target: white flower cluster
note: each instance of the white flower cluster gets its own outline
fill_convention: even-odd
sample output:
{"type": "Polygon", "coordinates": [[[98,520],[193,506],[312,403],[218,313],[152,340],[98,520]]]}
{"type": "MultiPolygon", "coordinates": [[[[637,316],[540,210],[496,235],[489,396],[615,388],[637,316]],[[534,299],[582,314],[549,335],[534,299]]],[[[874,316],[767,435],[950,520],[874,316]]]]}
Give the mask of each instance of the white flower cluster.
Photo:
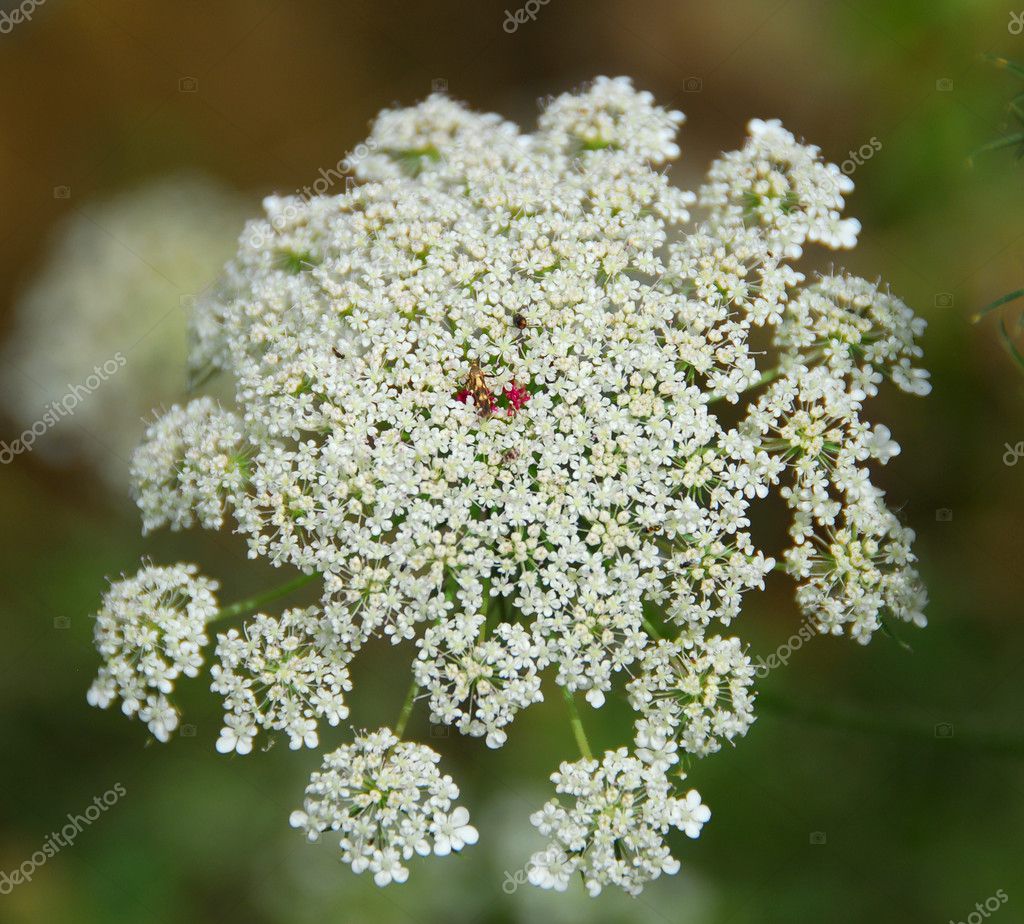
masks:
{"type": "Polygon", "coordinates": [[[582,759],[574,763],[564,762],[552,778],[557,792],[573,797],[573,806],[565,809],[556,797],[530,818],[542,835],[553,838],[547,848],[532,856],[529,878],[534,885],[564,891],[573,874],[580,874],[589,893],[596,896],[608,885],[616,885],[633,895],[641,893],[643,885],[664,873],[674,874],[680,867],[664,840],[671,827],[681,830],[690,838],[696,838],[711,814],[694,789],[681,797],[673,797],[668,777],[622,749],[606,752],[602,760],[582,759]]]}
{"type": "Polygon", "coordinates": [[[754,720],[752,687],[755,671],[738,638],[724,639],[715,635],[695,643],[687,640],[660,640],[645,651],[641,661],[642,671],[627,687],[632,707],[642,716],[637,723],[637,754],[648,764],[666,770],[677,761],[677,747],[700,757],[719,751],[722,742],[744,735],[754,720]]]}
{"type": "Polygon", "coordinates": [[[235,248],[248,203],[209,177],[184,175],[161,179],[97,203],[83,202],[60,228],[44,264],[15,306],[14,324],[0,363],[4,402],[15,420],[27,427],[56,405],[61,419],[38,442],[38,450],[58,462],[85,460],[117,494],[123,494],[128,458],[144,432],[143,419],[181,394],[186,378],[187,328],[190,302],[215,281],[235,248]],[[123,367],[94,388],[87,385],[94,368],[123,355],[123,367]]]}
{"type": "MultiPolygon", "coordinates": [[[[798,583],[797,600],[822,630],[866,641],[887,617],[923,624],[924,592],[913,568],[912,535],[886,507],[869,469],[900,451],[886,427],[867,422],[863,406],[885,378],[912,394],[927,392],[927,375],[915,366],[923,325],[901,301],[872,283],[840,274],[808,283],[793,262],[807,242],[852,247],[859,225],[840,215],[850,180],[775,122],[753,121],[746,147],[715,162],[699,197],[672,187],[659,165],[679,154],[673,135],[682,120],[622,79],[600,81],[550,101],[533,134],[435,94],[419,106],[382,113],[357,167],[360,183],[337,197],[266,199],[266,217],[250,223],[222,284],[196,318],[192,366],[218,369],[236,391],[234,407],[199,398],[156,421],[135,458],[135,490],[146,527],[234,524],[254,556],[318,580],[318,605],[222,634],[214,689],[228,699],[220,750],[247,752],[258,727],[287,731],[293,747],[317,745],[317,722],[345,719],[351,657],[374,638],[416,648],[411,671],[434,719],[500,747],[515,716],[542,697],[542,676],[596,708],[624,693],[637,714],[633,748],[564,767],[554,780],[575,806],[548,805],[537,821],[552,841],[536,868],[538,884],[563,887],[577,870],[593,893],[614,882],[635,893],[650,877],[677,869],[664,837],[674,827],[695,837],[708,815],[697,794],[678,795],[674,766],[682,752],[702,757],[743,735],[753,720],[752,668],[739,639],[715,634],[740,616],[745,593],[762,588],[778,554],[798,583]],[[755,545],[751,520],[756,501],[775,493],[792,512],[789,549],[755,545]]],[[[451,783],[437,776],[434,753],[383,730],[336,750],[311,785],[301,827],[342,831],[345,859],[383,883],[403,880],[408,856],[472,842],[451,783]]]]}
{"type": "Polygon", "coordinates": [[[225,500],[243,489],[247,480],[247,459],[241,423],[235,414],[222,408],[212,398],[204,397],[191,402],[186,408],[175,405],[148,428],[145,441],[132,455],[131,474],[146,533],[166,525],[173,529],[189,528],[196,520],[206,529],[218,529],[222,526],[225,500]]]}
{"type": "Polygon", "coordinates": [[[181,564],[168,567],[144,566],[135,576],[114,583],[104,597],[102,607],[96,616],[94,635],[96,648],[105,660],[86,697],[91,705],[106,708],[120,697],[125,716],[139,715],[159,741],[166,741],[180,722],[178,712],[168,699],[179,676],[196,677],[202,662],[202,648],[207,643],[206,623],[218,610],[215,597],[216,583],[197,574],[197,566],[181,564]]]}
{"type": "Polygon", "coordinates": [[[483,618],[478,616],[467,621],[459,620],[432,627],[424,633],[414,671],[417,685],[430,691],[431,720],[454,726],[464,735],[485,736],[487,745],[493,748],[502,747],[507,737],[504,727],[511,723],[518,711],[542,699],[539,669],[547,665],[542,649],[521,625],[499,622],[489,637],[477,641],[484,623],[483,618]]]}
{"type": "Polygon", "coordinates": [[[700,202],[712,212],[714,224],[741,226],[751,224],[760,229],[771,246],[791,258],[800,258],[804,242],[816,242],[832,248],[853,248],[861,227],[859,221],[840,217],[845,204],[844,196],[853,190],[853,181],[834,164],[821,162],[819,148],[802,144],[776,120],[753,119],[748,126],[749,138],[743,150],[726,154],[712,166],[705,186],[701,189],[700,202]]]}
{"type": "Polygon", "coordinates": [[[407,880],[408,870],[403,864],[415,855],[447,855],[477,841],[478,835],[464,806],[452,807],[460,792],[452,779],[437,772],[438,754],[422,744],[400,741],[389,729],[381,729],[375,732],[357,735],[351,745],[345,745],[325,757],[322,770],[314,773],[307,788],[304,810],[292,813],[291,826],[304,830],[312,841],[326,831],[339,832],[342,858],[357,874],[369,870],[378,886],[407,880]]]}
{"type": "Polygon", "coordinates": [[[224,697],[225,709],[224,725],[216,746],[221,753],[249,753],[258,728],[287,731],[292,749],[318,746],[317,719],[324,718],[333,727],[349,715],[343,694],[352,688],[345,655],[325,632],[315,609],[287,610],[279,619],[257,614],[241,632],[233,628],[218,636],[216,652],[220,662],[212,667],[212,690],[224,697]]]}

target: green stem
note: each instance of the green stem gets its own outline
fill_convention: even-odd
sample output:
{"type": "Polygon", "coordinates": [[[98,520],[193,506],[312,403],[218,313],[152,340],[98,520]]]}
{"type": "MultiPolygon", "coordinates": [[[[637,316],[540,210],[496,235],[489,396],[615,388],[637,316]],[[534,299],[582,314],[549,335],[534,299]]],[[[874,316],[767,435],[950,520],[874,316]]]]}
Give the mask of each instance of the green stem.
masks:
{"type": "Polygon", "coordinates": [[[644,628],[653,639],[660,640],[662,636],[658,629],[654,625],[651,620],[645,617],[643,621],[644,628]]]}
{"type": "Polygon", "coordinates": [[[570,715],[570,722],[576,742],[582,757],[589,759],[593,757],[585,731],[571,691],[563,687],[562,690],[570,715]]]}
{"type": "Polygon", "coordinates": [[[408,690],[397,721],[395,725],[394,732],[398,738],[402,738],[414,705],[416,695],[419,688],[415,681],[410,686],[408,690]]]}
{"type": "Polygon", "coordinates": [[[314,580],[320,575],[316,573],[308,575],[302,575],[287,583],[228,606],[221,609],[207,620],[207,624],[228,619],[254,610],[266,603],[291,593],[314,580]]]}

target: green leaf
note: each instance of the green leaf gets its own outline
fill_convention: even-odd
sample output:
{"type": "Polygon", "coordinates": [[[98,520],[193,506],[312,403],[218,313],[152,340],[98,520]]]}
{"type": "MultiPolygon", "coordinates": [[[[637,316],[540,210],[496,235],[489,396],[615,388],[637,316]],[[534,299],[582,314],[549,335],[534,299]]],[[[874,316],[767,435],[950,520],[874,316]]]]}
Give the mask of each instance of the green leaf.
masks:
{"type": "Polygon", "coordinates": [[[998,298],[981,309],[971,319],[973,323],[977,323],[982,318],[994,310],[1012,301],[1024,296],[1024,288],[1021,288],[998,298]]]}
{"type": "Polygon", "coordinates": [[[1018,77],[1024,79],[1024,66],[1003,57],[989,53],[983,56],[998,68],[1006,70],[1018,77]]]}
{"type": "Polygon", "coordinates": [[[983,145],[976,149],[969,157],[972,159],[980,154],[1008,147],[1019,144],[1024,145],[1024,132],[1018,132],[999,139],[994,140],[983,145]]]}
{"type": "Polygon", "coordinates": [[[1000,319],[1000,334],[1005,346],[1012,357],[1022,370],[1024,370],[1024,356],[1014,343],[1006,328],[1005,319],[1000,319]]]}

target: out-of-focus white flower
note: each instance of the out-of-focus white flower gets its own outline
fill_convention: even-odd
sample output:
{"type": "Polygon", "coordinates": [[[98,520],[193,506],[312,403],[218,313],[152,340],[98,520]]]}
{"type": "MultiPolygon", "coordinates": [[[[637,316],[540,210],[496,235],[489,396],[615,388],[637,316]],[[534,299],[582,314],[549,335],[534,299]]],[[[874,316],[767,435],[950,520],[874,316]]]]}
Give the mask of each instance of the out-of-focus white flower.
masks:
{"type": "Polygon", "coordinates": [[[19,426],[28,428],[56,406],[57,419],[34,446],[55,461],[83,459],[117,492],[124,492],[127,462],[154,409],[179,397],[185,388],[186,331],[191,304],[215,281],[235,247],[245,219],[244,200],[210,179],[189,175],[156,181],[95,204],[85,203],[63,224],[41,268],[15,307],[15,322],[0,364],[8,412],[19,426]],[[119,367],[91,388],[97,369],[116,359],[119,367]]]}

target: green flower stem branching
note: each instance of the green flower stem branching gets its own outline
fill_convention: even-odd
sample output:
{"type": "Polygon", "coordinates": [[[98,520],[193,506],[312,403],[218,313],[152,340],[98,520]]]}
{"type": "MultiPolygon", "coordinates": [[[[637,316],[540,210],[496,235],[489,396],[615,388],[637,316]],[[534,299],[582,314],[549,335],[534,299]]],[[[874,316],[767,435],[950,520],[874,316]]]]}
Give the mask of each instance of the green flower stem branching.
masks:
{"type": "Polygon", "coordinates": [[[309,575],[302,575],[289,582],[272,589],[235,603],[221,609],[208,620],[207,624],[229,619],[255,610],[264,604],[287,595],[311,582],[319,576],[316,572],[309,575]]]}
{"type": "Polygon", "coordinates": [[[576,742],[582,757],[591,760],[593,756],[572,692],[563,687],[562,691],[570,714],[570,722],[576,742]]]}
{"type": "Polygon", "coordinates": [[[394,728],[394,733],[398,738],[402,738],[412,711],[419,688],[415,680],[410,686],[408,690],[399,715],[394,728]]]}

